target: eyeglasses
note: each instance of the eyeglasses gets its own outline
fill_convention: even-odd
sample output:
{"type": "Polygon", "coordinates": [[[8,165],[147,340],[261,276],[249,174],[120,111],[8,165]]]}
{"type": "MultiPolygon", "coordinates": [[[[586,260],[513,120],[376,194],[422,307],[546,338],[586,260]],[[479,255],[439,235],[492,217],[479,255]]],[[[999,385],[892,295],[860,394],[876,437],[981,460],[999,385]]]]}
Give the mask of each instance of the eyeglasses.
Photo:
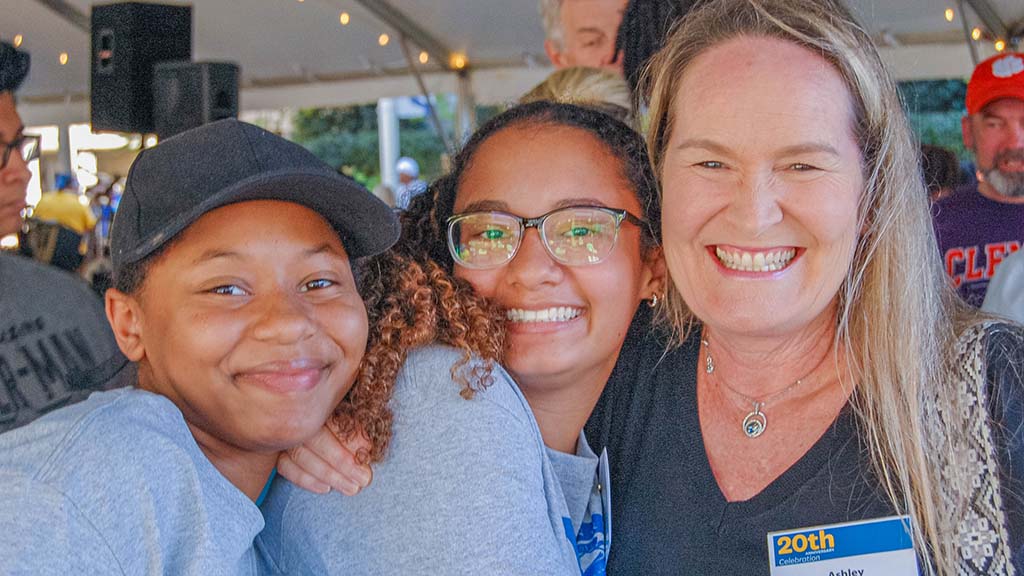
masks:
{"type": "Polygon", "coordinates": [[[455,262],[464,267],[474,269],[492,269],[506,264],[514,258],[521,245],[526,229],[536,228],[548,253],[557,262],[571,266],[597,265],[610,254],[616,243],[621,223],[625,220],[637,225],[645,225],[646,222],[625,210],[594,206],[573,206],[554,210],[535,218],[526,218],[499,211],[480,211],[453,215],[447,220],[448,248],[455,262]]]}
{"type": "Polygon", "coordinates": [[[33,135],[21,134],[9,143],[0,142],[0,146],[2,146],[2,163],[0,163],[0,170],[5,169],[7,167],[12,151],[16,150],[23,160],[27,163],[39,157],[40,139],[39,135],[33,135]]]}

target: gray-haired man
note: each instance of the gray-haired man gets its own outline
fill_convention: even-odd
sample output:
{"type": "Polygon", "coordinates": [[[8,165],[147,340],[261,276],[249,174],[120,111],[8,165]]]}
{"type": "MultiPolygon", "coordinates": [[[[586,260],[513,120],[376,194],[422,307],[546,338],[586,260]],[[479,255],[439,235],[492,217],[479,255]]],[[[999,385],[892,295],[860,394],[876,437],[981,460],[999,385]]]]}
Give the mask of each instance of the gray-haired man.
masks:
{"type": "Polygon", "coordinates": [[[622,64],[615,50],[616,36],[627,0],[540,0],[539,6],[546,34],[545,50],[555,68],[578,66],[607,69],[622,74],[622,64]]]}

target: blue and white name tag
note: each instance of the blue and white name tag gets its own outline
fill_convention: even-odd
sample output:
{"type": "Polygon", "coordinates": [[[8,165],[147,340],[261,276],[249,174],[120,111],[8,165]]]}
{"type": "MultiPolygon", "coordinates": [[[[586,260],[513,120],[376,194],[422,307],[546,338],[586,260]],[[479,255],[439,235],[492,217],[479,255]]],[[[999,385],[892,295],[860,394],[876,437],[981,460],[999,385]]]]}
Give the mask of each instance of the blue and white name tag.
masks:
{"type": "Polygon", "coordinates": [[[911,521],[909,516],[884,518],[768,533],[771,576],[917,576],[919,571],[910,531],[911,521]]]}

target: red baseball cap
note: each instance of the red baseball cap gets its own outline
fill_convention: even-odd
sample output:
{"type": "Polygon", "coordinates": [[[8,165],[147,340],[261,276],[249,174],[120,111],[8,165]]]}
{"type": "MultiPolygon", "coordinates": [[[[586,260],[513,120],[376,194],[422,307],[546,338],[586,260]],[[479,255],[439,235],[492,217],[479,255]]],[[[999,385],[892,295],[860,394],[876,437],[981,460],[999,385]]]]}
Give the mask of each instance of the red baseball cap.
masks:
{"type": "Polygon", "coordinates": [[[1024,54],[1018,53],[1004,53],[992,57],[982,62],[975,69],[967,86],[966,107],[969,115],[977,114],[984,106],[995,100],[1005,98],[1015,98],[1024,100],[1024,54]]]}

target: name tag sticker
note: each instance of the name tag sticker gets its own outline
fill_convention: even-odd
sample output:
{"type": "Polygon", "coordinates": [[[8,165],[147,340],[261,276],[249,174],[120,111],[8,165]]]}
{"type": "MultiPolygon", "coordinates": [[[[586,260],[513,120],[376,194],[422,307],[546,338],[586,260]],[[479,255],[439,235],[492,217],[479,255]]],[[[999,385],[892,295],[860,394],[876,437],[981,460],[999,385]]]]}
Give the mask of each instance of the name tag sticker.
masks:
{"type": "Polygon", "coordinates": [[[775,532],[767,534],[771,576],[915,576],[919,574],[917,560],[910,532],[911,520],[909,516],[893,517],[775,532]]]}

